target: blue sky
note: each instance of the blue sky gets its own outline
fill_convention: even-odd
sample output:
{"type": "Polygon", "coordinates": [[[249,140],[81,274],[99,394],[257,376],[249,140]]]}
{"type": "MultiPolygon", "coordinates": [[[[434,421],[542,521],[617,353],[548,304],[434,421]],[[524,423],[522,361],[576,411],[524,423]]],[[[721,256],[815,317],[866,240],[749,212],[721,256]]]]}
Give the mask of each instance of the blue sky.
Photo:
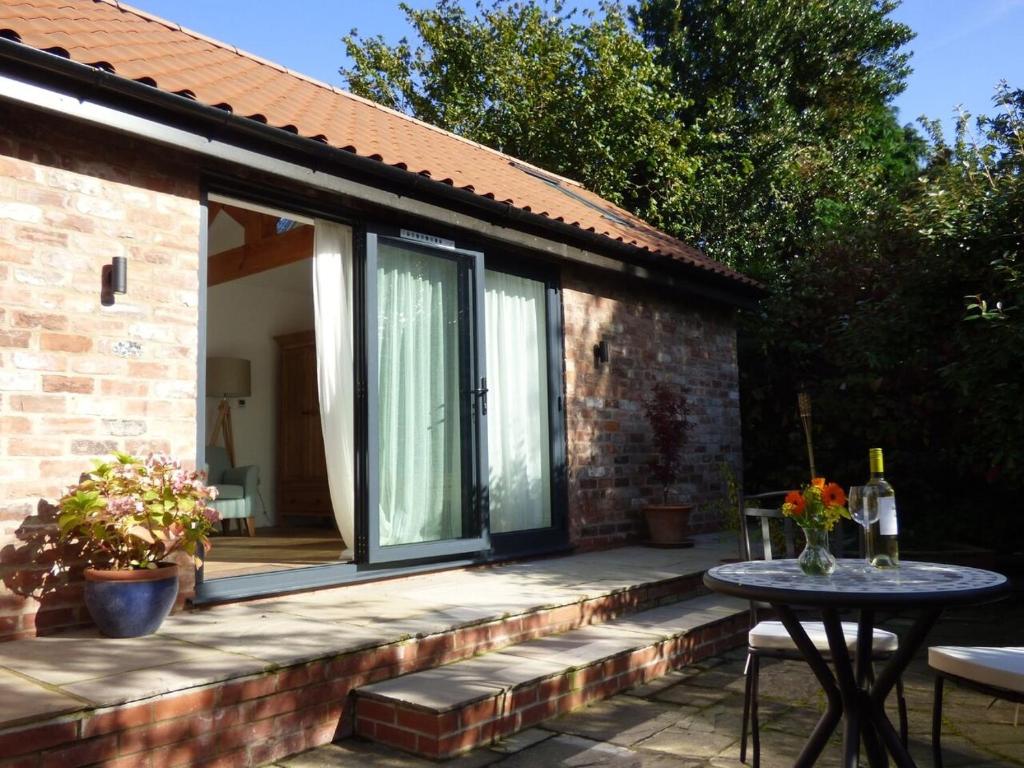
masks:
{"type": "MultiPolygon", "coordinates": [[[[974,114],[991,112],[991,98],[997,81],[1005,78],[1014,87],[1024,87],[1024,57],[1020,54],[1024,27],[1024,0],[906,0],[894,15],[917,32],[917,38],[911,43],[913,72],[907,90],[896,101],[902,123],[912,121],[922,114],[941,119],[950,131],[955,108],[959,103],[974,114]]],[[[354,27],[363,35],[381,34],[392,43],[410,32],[396,0],[292,0],[287,5],[238,0],[128,0],[140,8],[334,85],[344,85],[337,69],[347,62],[340,37],[354,27]]],[[[433,7],[433,0],[406,0],[414,7],[433,7]]],[[[596,0],[578,0],[577,7],[596,7],[596,0]]]]}

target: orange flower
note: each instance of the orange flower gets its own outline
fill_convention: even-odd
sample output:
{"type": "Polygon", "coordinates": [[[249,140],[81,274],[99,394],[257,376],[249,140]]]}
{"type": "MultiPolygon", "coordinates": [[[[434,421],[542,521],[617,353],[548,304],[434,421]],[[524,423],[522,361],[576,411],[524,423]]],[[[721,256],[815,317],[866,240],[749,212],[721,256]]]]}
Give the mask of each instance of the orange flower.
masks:
{"type": "Polygon", "coordinates": [[[812,479],[812,486],[816,488],[822,489],[825,487],[826,481],[824,477],[816,477],[812,479]]]}
{"type": "Polygon", "coordinates": [[[822,491],[822,501],[827,506],[845,506],[847,499],[844,491],[841,486],[833,482],[825,485],[822,491]]]}
{"type": "Polygon", "coordinates": [[[792,506],[792,516],[802,516],[805,510],[805,501],[802,494],[798,491],[790,491],[785,498],[784,504],[792,506]]]}

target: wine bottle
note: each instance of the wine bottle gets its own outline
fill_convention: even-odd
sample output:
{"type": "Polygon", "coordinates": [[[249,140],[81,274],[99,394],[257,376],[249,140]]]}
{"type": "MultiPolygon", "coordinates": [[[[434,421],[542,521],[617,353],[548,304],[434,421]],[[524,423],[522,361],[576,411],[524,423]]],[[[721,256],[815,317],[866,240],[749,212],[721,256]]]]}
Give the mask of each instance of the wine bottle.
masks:
{"type": "Polygon", "coordinates": [[[871,526],[870,538],[872,543],[871,564],[879,568],[899,567],[898,546],[898,523],[896,503],[894,490],[884,476],[884,462],[881,448],[870,448],[869,453],[870,478],[866,484],[876,489],[878,512],[877,520],[871,526]]]}

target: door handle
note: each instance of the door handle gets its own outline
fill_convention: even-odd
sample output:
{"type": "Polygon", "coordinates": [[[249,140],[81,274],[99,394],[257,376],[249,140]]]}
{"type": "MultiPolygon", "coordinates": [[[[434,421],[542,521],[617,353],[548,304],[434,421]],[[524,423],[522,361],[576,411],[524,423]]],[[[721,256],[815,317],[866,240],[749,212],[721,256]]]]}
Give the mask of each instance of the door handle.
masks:
{"type": "Polygon", "coordinates": [[[488,390],[486,377],[481,377],[480,382],[480,387],[476,389],[469,389],[470,393],[478,397],[480,405],[480,415],[487,416],[487,396],[488,390]]]}

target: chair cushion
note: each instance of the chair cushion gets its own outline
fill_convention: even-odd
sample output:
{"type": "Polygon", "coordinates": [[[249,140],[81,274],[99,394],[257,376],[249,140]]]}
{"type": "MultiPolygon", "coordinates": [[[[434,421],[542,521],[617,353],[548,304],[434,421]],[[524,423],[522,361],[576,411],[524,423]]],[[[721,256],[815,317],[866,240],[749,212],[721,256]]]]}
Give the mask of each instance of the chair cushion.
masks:
{"type": "Polygon", "coordinates": [[[219,484],[216,486],[218,493],[217,500],[239,499],[244,498],[244,486],[240,485],[224,484],[219,484]]]}
{"type": "Polygon", "coordinates": [[[222,520],[233,519],[244,519],[252,516],[252,506],[249,498],[239,498],[237,499],[219,499],[213,502],[211,506],[216,510],[222,520]]]}
{"type": "Polygon", "coordinates": [[[937,646],[929,648],[928,660],[930,666],[937,670],[982,684],[1017,692],[1024,693],[1024,647],[971,647],[937,646]]]}
{"type": "MultiPolygon", "coordinates": [[[[797,647],[781,621],[762,621],[749,631],[748,642],[750,647],[757,650],[781,650],[798,651],[797,647]]],[[[873,640],[873,653],[895,652],[898,648],[898,638],[894,633],[875,628],[873,640]]],[[[822,622],[800,622],[815,647],[820,651],[828,652],[829,646],[826,633],[822,622]]],[[[855,651],[857,636],[857,624],[853,622],[842,622],[841,627],[850,652],[855,651]]]]}

